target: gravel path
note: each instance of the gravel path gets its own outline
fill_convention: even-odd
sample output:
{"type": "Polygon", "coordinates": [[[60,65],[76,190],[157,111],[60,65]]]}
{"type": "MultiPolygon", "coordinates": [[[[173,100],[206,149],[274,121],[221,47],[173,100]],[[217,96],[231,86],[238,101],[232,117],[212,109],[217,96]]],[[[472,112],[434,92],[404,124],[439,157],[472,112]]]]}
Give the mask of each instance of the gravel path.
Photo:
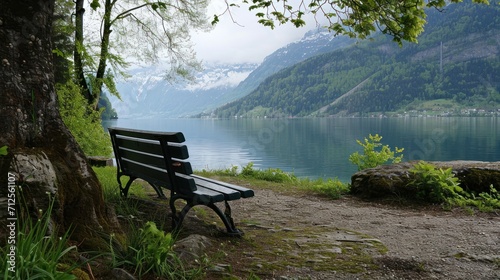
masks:
{"type": "MultiPolygon", "coordinates": [[[[292,268],[287,272],[281,274],[279,279],[428,279],[500,279],[500,217],[498,213],[471,215],[462,210],[446,211],[436,208],[420,209],[416,210],[409,207],[396,207],[364,201],[348,197],[334,201],[313,197],[301,197],[281,194],[268,190],[258,190],[254,198],[235,201],[233,207],[236,221],[243,219],[257,222],[260,228],[299,228],[330,227],[334,229],[350,230],[368,235],[381,242],[389,250],[384,254],[375,257],[376,262],[382,269],[359,274],[327,272],[319,272],[308,269],[292,268]]],[[[251,233],[252,228],[248,223],[241,222],[240,228],[251,233]]],[[[257,237],[252,237],[255,242],[259,242],[257,237]]]]}

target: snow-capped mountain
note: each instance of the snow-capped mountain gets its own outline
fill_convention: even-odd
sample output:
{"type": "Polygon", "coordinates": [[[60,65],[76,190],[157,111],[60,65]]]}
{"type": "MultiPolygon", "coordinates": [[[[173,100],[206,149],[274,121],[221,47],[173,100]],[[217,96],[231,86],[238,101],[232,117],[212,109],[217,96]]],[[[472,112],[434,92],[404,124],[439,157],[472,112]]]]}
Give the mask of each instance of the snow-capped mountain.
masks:
{"type": "Polygon", "coordinates": [[[123,100],[121,101],[111,96],[110,100],[120,118],[135,117],[151,117],[158,116],[175,118],[191,116],[203,113],[207,113],[222,105],[235,100],[250,93],[267,77],[286,67],[293,65],[310,57],[350,45],[355,41],[344,37],[335,37],[327,31],[320,29],[316,29],[307,32],[302,39],[279,49],[265,58],[261,65],[251,64],[210,64],[204,65],[205,70],[197,75],[195,83],[172,84],[164,79],[165,67],[155,66],[134,69],[129,71],[131,77],[126,79],[117,81],[117,88],[123,100]]]}
{"type": "Polygon", "coordinates": [[[221,104],[220,99],[235,87],[251,73],[258,66],[254,64],[219,65],[204,65],[205,69],[196,76],[196,80],[192,83],[179,83],[173,84],[165,79],[166,68],[161,65],[135,69],[128,71],[131,77],[117,81],[117,88],[120,93],[122,101],[110,96],[110,100],[117,113],[120,118],[137,117],[147,117],[160,116],[169,118],[182,117],[198,114],[204,110],[213,109],[221,104]]]}
{"type": "Polygon", "coordinates": [[[284,47],[279,49],[265,58],[262,64],[256,69],[242,82],[236,87],[231,95],[234,96],[234,100],[248,94],[255,89],[265,79],[280,70],[298,63],[316,55],[333,51],[337,49],[344,48],[354,43],[356,41],[345,36],[335,37],[331,32],[321,28],[317,28],[306,32],[303,38],[296,42],[291,43],[284,47]]]}

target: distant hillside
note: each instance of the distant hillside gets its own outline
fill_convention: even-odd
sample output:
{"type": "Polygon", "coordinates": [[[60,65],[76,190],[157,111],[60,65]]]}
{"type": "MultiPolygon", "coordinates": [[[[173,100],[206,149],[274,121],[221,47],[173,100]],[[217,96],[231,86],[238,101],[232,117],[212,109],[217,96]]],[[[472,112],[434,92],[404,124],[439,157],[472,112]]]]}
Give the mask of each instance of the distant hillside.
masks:
{"type": "Polygon", "coordinates": [[[463,107],[478,107],[486,109],[498,108],[500,103],[500,6],[493,4],[489,6],[467,3],[449,5],[442,13],[434,9],[428,11],[428,24],[417,45],[407,43],[402,48],[383,35],[376,36],[373,40],[362,41],[355,45],[313,57],[290,67],[286,68],[264,80],[251,94],[218,109],[215,114],[220,117],[246,116],[296,116],[357,115],[373,112],[389,112],[413,110],[434,104],[430,109],[445,111],[463,107]]]}
{"type": "Polygon", "coordinates": [[[324,29],[318,28],[307,32],[301,40],[291,43],[286,46],[279,49],[265,58],[263,62],[243,81],[230,93],[232,101],[240,97],[246,96],[258,87],[260,83],[268,77],[284,68],[292,66],[311,57],[347,47],[355,43],[355,40],[345,37],[334,37],[331,33],[324,29]]]}

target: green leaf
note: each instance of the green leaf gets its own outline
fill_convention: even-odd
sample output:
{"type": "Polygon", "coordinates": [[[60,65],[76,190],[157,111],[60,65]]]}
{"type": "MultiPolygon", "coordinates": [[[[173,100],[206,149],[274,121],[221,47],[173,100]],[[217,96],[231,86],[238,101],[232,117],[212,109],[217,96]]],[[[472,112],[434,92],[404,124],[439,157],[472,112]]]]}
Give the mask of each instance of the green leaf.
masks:
{"type": "Polygon", "coordinates": [[[99,0],[93,0],[90,4],[91,7],[94,11],[97,10],[98,7],[99,9],[100,5],[99,0]]]}
{"type": "Polygon", "coordinates": [[[6,146],[2,146],[4,147],[0,147],[0,156],[4,156],[8,154],[8,147],[6,146]]]}
{"type": "Polygon", "coordinates": [[[216,15],[214,15],[213,20],[211,22],[212,25],[216,25],[219,21],[219,17],[216,15]]]}

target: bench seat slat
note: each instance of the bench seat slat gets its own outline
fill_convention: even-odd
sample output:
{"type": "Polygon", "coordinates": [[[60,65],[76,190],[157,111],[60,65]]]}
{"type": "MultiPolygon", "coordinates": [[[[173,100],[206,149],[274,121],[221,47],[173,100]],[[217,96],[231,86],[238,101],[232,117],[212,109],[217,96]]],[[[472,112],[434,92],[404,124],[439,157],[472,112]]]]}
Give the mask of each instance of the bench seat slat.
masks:
{"type": "Polygon", "coordinates": [[[167,141],[170,142],[180,143],[185,142],[185,138],[182,132],[168,132],[146,131],[137,130],[122,128],[107,128],[111,133],[117,135],[117,136],[121,135],[136,138],[146,139],[153,140],[158,140],[160,136],[167,141]]]}
{"type": "MultiPolygon", "coordinates": [[[[166,164],[165,159],[163,156],[132,150],[127,148],[119,147],[119,153],[122,159],[132,160],[133,161],[143,163],[147,163],[148,166],[153,166],[162,169],[166,169],[166,164]]],[[[171,163],[174,171],[175,172],[186,174],[192,174],[192,169],[191,164],[188,162],[173,159],[171,163]]]]}
{"type": "MultiPolygon", "coordinates": [[[[157,155],[163,158],[163,152],[159,141],[148,140],[131,138],[124,138],[118,136],[116,139],[116,143],[118,147],[124,149],[133,150],[144,153],[157,155]]],[[[169,155],[173,158],[184,160],[189,158],[188,150],[186,145],[182,144],[174,143],[168,143],[168,151],[169,155]]]]}
{"type": "MultiPolygon", "coordinates": [[[[147,181],[165,188],[171,189],[171,183],[170,185],[168,174],[166,170],[161,168],[134,161],[124,158],[122,158],[122,167],[124,174],[128,175],[132,175],[136,177],[145,179],[147,181]]],[[[179,176],[177,173],[176,179],[176,183],[179,187],[175,190],[184,195],[191,195],[196,189],[193,179],[186,176],[179,176]]]]}
{"type": "Polygon", "coordinates": [[[166,169],[165,167],[166,165],[164,157],[160,155],[151,154],[143,152],[122,147],[119,147],[119,153],[122,159],[131,160],[135,162],[147,162],[148,165],[154,166],[162,169],[166,169]]]}
{"type": "Polygon", "coordinates": [[[242,198],[240,192],[234,190],[206,180],[203,180],[198,178],[194,178],[196,184],[198,189],[203,188],[201,187],[206,188],[222,194],[224,195],[225,200],[234,200],[242,198]]]}
{"type": "Polygon", "coordinates": [[[202,204],[204,204],[220,202],[224,201],[224,195],[222,194],[206,188],[200,187],[198,187],[196,191],[192,193],[196,196],[192,199],[201,202],[206,202],[202,204]]]}
{"type": "Polygon", "coordinates": [[[145,140],[141,139],[127,138],[123,138],[117,135],[116,139],[116,143],[118,147],[145,153],[157,155],[163,157],[163,153],[159,141],[145,140]]]}
{"type": "Polygon", "coordinates": [[[250,189],[239,186],[232,184],[224,182],[199,176],[193,174],[189,175],[194,178],[197,183],[201,181],[204,181],[219,185],[229,189],[234,190],[239,192],[242,198],[246,198],[253,197],[254,195],[254,191],[250,189]]]}

